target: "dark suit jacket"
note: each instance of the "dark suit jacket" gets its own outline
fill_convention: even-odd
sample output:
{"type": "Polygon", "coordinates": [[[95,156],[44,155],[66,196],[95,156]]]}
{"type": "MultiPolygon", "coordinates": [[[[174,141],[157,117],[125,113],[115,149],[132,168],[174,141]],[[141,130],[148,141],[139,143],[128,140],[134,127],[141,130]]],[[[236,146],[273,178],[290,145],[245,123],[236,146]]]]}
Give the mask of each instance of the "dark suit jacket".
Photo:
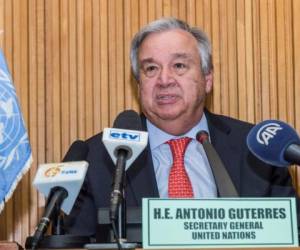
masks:
{"type": "MultiPolygon", "coordinates": [[[[210,113],[206,109],[205,113],[207,118],[211,141],[227,169],[238,192],[241,197],[266,197],[270,196],[277,197],[296,196],[291,184],[291,179],[287,169],[270,166],[262,162],[249,152],[246,143],[246,136],[253,125],[227,117],[210,113]]],[[[65,225],[68,233],[79,235],[94,235],[96,230],[97,220],[97,208],[102,207],[109,207],[112,187],[112,177],[114,173],[115,167],[102,142],[102,132],[92,137],[86,141],[89,147],[89,152],[87,160],[89,164],[87,175],[83,187],[71,213],[65,220],[65,225]]],[[[151,151],[149,145],[147,147],[127,171],[126,202],[128,206],[141,206],[143,197],[157,197],[159,196],[152,160],[151,151]]],[[[145,117],[141,116],[145,126],[145,117]]]]}

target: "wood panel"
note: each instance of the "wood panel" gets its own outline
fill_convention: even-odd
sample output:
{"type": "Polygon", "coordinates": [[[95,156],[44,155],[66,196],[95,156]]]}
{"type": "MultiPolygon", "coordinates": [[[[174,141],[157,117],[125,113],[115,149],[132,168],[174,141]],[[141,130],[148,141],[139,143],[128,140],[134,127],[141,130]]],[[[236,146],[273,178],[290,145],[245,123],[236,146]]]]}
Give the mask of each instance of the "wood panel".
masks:
{"type": "MultiPolygon", "coordinates": [[[[32,233],[43,209],[44,199],[31,185],[38,163],[60,161],[71,142],[77,139],[85,139],[111,125],[117,113],[125,108],[139,110],[135,85],[130,70],[129,57],[130,41],[137,30],[150,21],[163,16],[171,16],[178,17],[205,30],[212,40],[214,68],[214,90],[207,103],[211,110],[255,123],[270,118],[285,120],[300,132],[300,27],[300,0],[294,0],[58,0],[0,0],[0,46],[3,50],[13,77],[30,137],[34,160],[31,170],[25,175],[0,216],[0,240],[14,240],[23,245],[27,235],[32,233]]],[[[299,187],[296,166],[290,170],[294,175],[295,185],[299,187]]]]}

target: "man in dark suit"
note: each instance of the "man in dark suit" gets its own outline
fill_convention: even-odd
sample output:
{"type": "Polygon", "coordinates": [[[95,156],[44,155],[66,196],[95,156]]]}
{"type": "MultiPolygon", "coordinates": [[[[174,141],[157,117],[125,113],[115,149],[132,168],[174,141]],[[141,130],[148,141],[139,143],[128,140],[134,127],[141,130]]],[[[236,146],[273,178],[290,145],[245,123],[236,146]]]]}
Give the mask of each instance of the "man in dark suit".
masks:
{"type": "MultiPolygon", "coordinates": [[[[147,147],[126,172],[126,200],[127,206],[141,206],[142,197],[190,197],[201,198],[218,197],[219,191],[203,148],[196,138],[197,131],[204,130],[208,132],[212,143],[224,164],[240,197],[295,196],[287,169],[272,167],[261,162],[248,151],[246,143],[246,137],[252,125],[235,119],[210,113],[205,107],[205,98],[212,91],[213,81],[210,43],[204,33],[196,28],[192,28],[182,21],[171,18],[158,20],[148,25],[138,32],[132,42],[131,55],[132,71],[138,83],[138,90],[142,111],[143,129],[149,133],[149,143],[147,147]],[[174,166],[175,150],[171,144],[180,141],[177,147],[182,147],[182,142],[185,138],[183,168],[179,171],[187,186],[173,179],[171,184],[170,180],[174,166]],[[180,191],[188,189],[187,194],[180,191]],[[180,186],[174,188],[174,183],[180,186]]],[[[66,219],[66,224],[68,233],[80,235],[94,235],[96,231],[98,208],[109,207],[110,201],[111,185],[115,167],[102,142],[102,133],[87,140],[89,151],[87,159],[89,167],[86,179],[83,188],[71,213],[66,219]]]]}

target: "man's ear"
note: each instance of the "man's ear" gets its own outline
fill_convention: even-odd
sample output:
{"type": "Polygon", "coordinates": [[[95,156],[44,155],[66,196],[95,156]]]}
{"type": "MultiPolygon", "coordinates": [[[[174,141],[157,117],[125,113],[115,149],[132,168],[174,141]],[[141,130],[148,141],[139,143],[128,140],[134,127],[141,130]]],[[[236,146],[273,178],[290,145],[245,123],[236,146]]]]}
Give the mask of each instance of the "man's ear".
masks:
{"type": "Polygon", "coordinates": [[[213,75],[212,70],[209,74],[205,75],[205,88],[206,94],[210,93],[212,91],[213,83],[213,75]]]}

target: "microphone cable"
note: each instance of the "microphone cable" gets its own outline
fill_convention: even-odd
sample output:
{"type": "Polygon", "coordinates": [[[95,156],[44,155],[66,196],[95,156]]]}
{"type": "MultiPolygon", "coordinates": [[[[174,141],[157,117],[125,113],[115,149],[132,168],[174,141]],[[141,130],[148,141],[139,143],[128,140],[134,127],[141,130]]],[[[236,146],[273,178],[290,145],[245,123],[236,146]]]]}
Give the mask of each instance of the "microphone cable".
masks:
{"type": "Polygon", "coordinates": [[[121,240],[118,233],[116,226],[116,220],[111,220],[112,232],[113,230],[114,237],[116,241],[117,247],[118,245],[118,250],[122,250],[121,240]]]}

